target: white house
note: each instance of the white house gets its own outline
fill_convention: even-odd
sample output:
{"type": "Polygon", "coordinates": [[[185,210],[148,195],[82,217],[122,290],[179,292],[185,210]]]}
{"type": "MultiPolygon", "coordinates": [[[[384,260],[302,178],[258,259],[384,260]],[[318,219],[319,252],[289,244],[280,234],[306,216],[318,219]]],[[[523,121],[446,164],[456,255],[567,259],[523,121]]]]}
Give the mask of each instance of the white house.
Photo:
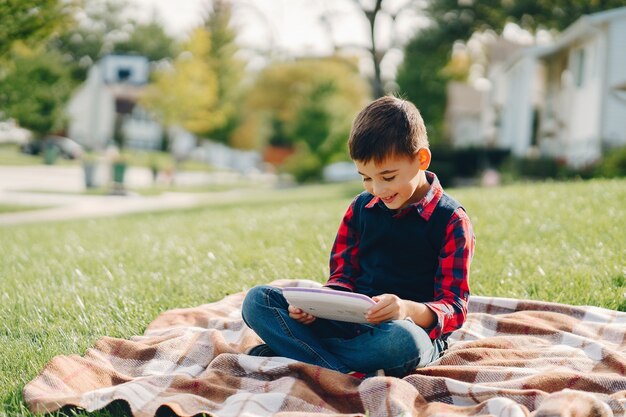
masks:
{"type": "Polygon", "coordinates": [[[459,148],[475,146],[502,147],[507,147],[511,145],[500,144],[498,139],[507,87],[505,74],[506,64],[520,49],[521,45],[499,37],[483,45],[485,49],[488,63],[484,77],[472,85],[455,81],[450,82],[447,86],[447,101],[445,117],[446,134],[454,147],[459,148]]]}
{"type": "Polygon", "coordinates": [[[496,145],[510,148],[515,156],[525,156],[536,154],[561,160],[570,166],[579,168],[592,164],[600,159],[605,150],[626,144],[626,26],[626,6],[582,17],[569,27],[550,45],[523,49],[506,67],[499,83],[504,83],[506,93],[496,145]]]}
{"type": "Polygon", "coordinates": [[[110,55],[105,57],[90,69],[87,80],[71,97],[68,107],[69,122],[68,135],[77,142],[90,149],[103,149],[117,136],[123,137],[125,145],[132,148],[149,149],[159,149],[163,135],[163,128],[141,106],[137,104],[141,91],[148,82],[149,64],[145,57],[138,56],[110,55]]]}
{"type": "Polygon", "coordinates": [[[454,81],[447,84],[447,103],[445,115],[446,136],[451,138],[454,147],[461,147],[479,146],[483,145],[485,138],[483,129],[481,125],[481,118],[483,110],[482,105],[484,92],[481,91],[466,83],[454,81]]]}

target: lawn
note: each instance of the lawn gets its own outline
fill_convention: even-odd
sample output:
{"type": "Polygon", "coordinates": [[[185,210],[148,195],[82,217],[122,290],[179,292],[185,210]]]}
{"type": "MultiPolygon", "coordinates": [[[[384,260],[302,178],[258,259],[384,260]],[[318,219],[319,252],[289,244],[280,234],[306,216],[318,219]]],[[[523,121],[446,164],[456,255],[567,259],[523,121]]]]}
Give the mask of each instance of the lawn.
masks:
{"type": "Polygon", "coordinates": [[[32,206],[17,204],[6,204],[0,203],[0,214],[17,212],[42,209],[48,207],[42,206],[32,206]]]}
{"type": "MultiPolygon", "coordinates": [[[[326,277],[328,254],[341,216],[358,188],[355,184],[306,187],[268,192],[262,199],[250,197],[236,204],[215,202],[205,207],[191,210],[134,215],[115,218],[6,227],[1,230],[0,243],[2,250],[0,302],[0,415],[30,415],[22,403],[21,390],[55,354],[81,354],[101,336],[127,338],[141,333],[161,311],[207,303],[258,284],[281,278],[309,278],[322,282],[326,277]]],[[[597,180],[585,182],[528,184],[489,189],[470,188],[449,190],[468,210],[477,234],[477,249],[472,269],[471,286],[473,294],[546,300],[570,304],[593,305],[626,311],[626,180],[597,180]]],[[[108,416],[111,410],[91,415],[108,416]]]]}

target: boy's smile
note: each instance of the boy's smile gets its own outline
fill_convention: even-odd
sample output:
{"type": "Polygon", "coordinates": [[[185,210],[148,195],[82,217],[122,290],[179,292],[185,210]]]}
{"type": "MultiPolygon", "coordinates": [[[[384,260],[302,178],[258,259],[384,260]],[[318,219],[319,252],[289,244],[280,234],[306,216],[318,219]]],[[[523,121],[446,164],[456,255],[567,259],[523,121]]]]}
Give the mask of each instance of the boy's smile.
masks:
{"type": "Polygon", "coordinates": [[[427,181],[424,173],[430,162],[430,151],[425,148],[421,148],[413,159],[408,156],[388,156],[383,162],[378,164],[371,160],[366,163],[359,161],[355,161],[358,172],[362,176],[364,187],[368,192],[381,199],[389,209],[401,209],[420,200],[426,193],[430,185],[427,181]]]}

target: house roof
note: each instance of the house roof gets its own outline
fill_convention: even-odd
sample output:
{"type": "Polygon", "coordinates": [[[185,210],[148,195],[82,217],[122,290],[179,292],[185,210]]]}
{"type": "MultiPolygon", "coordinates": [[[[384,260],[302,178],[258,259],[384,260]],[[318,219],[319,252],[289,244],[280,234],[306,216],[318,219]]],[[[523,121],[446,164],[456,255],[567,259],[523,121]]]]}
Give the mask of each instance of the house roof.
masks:
{"type": "Polygon", "coordinates": [[[545,56],[557,52],[578,39],[588,35],[592,35],[597,31],[599,27],[608,22],[620,19],[626,19],[626,6],[588,15],[584,15],[567,28],[557,39],[555,43],[546,47],[544,51],[538,51],[540,56],[545,56]]]}
{"type": "Polygon", "coordinates": [[[554,43],[547,45],[529,47],[521,50],[509,61],[509,66],[518,61],[524,57],[542,58],[556,53],[562,50],[577,40],[595,34],[603,24],[620,19],[626,19],[626,7],[620,7],[588,15],[584,15],[577,20],[558,36],[554,43]]]}

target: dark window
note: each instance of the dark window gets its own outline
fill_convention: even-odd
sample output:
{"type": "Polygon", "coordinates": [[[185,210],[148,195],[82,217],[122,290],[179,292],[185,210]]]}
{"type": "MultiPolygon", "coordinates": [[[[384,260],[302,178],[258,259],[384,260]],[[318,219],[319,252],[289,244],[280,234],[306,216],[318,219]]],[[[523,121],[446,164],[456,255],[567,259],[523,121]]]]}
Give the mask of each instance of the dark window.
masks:
{"type": "Polygon", "coordinates": [[[118,71],[118,81],[125,81],[131,78],[132,72],[129,68],[119,68],[118,71]]]}

